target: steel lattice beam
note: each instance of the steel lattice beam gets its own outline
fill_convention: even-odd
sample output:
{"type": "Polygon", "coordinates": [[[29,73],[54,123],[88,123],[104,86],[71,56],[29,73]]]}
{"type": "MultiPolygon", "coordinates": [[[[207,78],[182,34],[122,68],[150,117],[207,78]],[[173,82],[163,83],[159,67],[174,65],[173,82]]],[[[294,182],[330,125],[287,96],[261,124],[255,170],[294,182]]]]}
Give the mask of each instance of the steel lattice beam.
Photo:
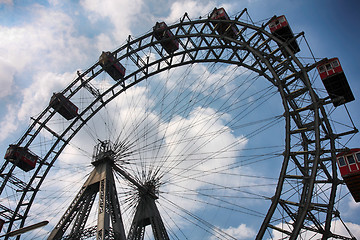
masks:
{"type": "Polygon", "coordinates": [[[109,237],[113,235],[115,239],[126,240],[118,199],[112,171],[112,167],[113,163],[109,157],[110,156],[103,156],[107,159],[98,159],[99,162],[91,173],[79,192],[50,235],[48,239],[61,239],[72,222],[74,222],[70,235],[74,237],[79,235],[83,232],[86,221],[94,201],[95,197],[99,192],[98,220],[96,234],[97,232],[97,239],[109,239],[109,237]],[[110,220],[112,224],[112,228],[110,228],[110,220]]]}
{"type": "Polygon", "coordinates": [[[155,200],[152,196],[148,195],[144,195],[140,193],[140,197],[139,200],[131,227],[128,235],[127,240],[143,240],[144,238],[145,226],[151,225],[154,237],[155,240],[170,240],[166,230],[160,214],[156,205],[155,200]]]}

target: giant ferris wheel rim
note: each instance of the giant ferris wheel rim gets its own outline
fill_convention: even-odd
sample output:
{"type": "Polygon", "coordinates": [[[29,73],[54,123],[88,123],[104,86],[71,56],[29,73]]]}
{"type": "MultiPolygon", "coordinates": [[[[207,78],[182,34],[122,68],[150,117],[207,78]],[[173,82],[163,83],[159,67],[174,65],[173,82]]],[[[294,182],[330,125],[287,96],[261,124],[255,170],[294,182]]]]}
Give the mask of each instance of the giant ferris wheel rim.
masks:
{"type": "MultiPolygon", "coordinates": [[[[280,84],[282,80],[293,74],[299,80],[303,83],[311,97],[315,115],[315,123],[319,128],[320,115],[324,116],[325,111],[321,105],[316,105],[319,99],[312,87],[307,72],[313,69],[316,65],[304,67],[299,60],[286,44],[265,30],[266,25],[258,26],[236,20],[227,20],[222,22],[233,24],[246,30],[251,29],[255,37],[263,38],[264,42],[273,42],[277,44],[289,54],[284,57],[282,53],[275,57],[270,53],[258,50],[251,46],[251,39],[249,42],[218,35],[213,29],[211,33],[205,33],[198,29],[194,32],[190,32],[197,27],[210,28],[210,19],[190,20],[186,21],[185,17],[179,22],[168,26],[169,30],[175,30],[175,37],[182,45],[182,49],[172,54],[157,55],[161,57],[153,62],[147,62],[142,67],[140,62],[137,69],[124,77],[123,82],[119,81],[102,93],[76,117],[66,130],[57,136],[58,139],[44,156],[29,183],[30,187],[35,176],[40,172],[44,173],[42,179],[35,188],[39,190],[47,174],[61,152],[86,122],[92,118],[96,113],[119,95],[143,80],[167,70],[181,66],[197,63],[207,62],[235,64],[255,72],[277,86],[283,102],[284,114],[287,123],[286,130],[286,147],[284,154],[285,161],[289,161],[291,154],[290,135],[292,130],[289,121],[296,121],[296,124],[301,124],[301,114],[293,109],[295,102],[288,101],[290,93],[280,84]],[[275,64],[280,64],[284,61],[288,61],[287,69],[293,73],[281,77],[275,70],[275,64]],[[237,51],[243,51],[249,56],[254,58],[251,66],[244,62],[237,51]],[[217,50],[226,50],[233,51],[231,58],[224,58],[215,54],[217,50]],[[207,52],[210,57],[213,52],[216,58],[197,59],[199,51],[207,52]],[[193,38],[199,38],[203,40],[200,45],[189,48],[186,44],[191,43],[193,38]],[[184,59],[179,63],[173,63],[172,60],[178,56],[184,59]],[[214,45],[206,43],[208,38],[220,45],[214,45]],[[62,142],[60,149],[54,154],[55,146],[62,142]],[[224,38],[230,41],[230,44],[222,44],[224,38]],[[153,67],[157,70],[149,72],[153,67]],[[188,40],[185,45],[182,40],[188,40]],[[52,156],[51,162],[47,159],[52,156]],[[76,131],[71,129],[76,126],[76,131]],[[41,170],[42,166],[45,170],[41,170]]],[[[112,53],[116,56],[117,61],[140,56],[141,51],[150,48],[157,48],[161,42],[153,38],[154,33],[150,32],[135,39],[130,40],[112,53]]],[[[98,62],[82,73],[67,87],[61,92],[70,98],[85,87],[103,71],[98,62]]],[[[48,106],[38,117],[17,144],[30,147],[32,142],[46,124],[56,113],[48,106]]],[[[279,190],[277,200],[274,201],[274,208],[277,206],[281,192],[281,185],[285,180],[280,178],[278,186],[279,190]]],[[[315,127],[316,142],[320,144],[320,130],[315,127]]],[[[318,159],[321,153],[318,146],[315,154],[318,159]]],[[[332,155],[336,154],[333,143],[331,149],[332,155]]],[[[37,191],[35,191],[31,198],[33,203],[37,191]]],[[[311,195],[306,200],[309,206],[311,201],[311,195]]],[[[30,209],[31,203],[25,212],[25,217],[30,209]]],[[[329,123],[326,123],[328,130],[332,131],[329,123]]],[[[21,200],[20,201],[16,210],[20,210],[21,200]]],[[[304,211],[302,219],[304,220],[307,211],[304,211]]],[[[312,175],[312,181],[315,181],[316,175],[312,175]]],[[[284,162],[285,172],[288,163],[284,162]]],[[[336,179],[336,172],[332,171],[336,179]]],[[[21,222],[23,226],[26,218],[21,222]]],[[[24,192],[22,199],[26,198],[24,192]]],[[[325,122],[329,120],[325,116],[325,122]]],[[[301,223],[297,226],[302,227],[301,223]]]]}

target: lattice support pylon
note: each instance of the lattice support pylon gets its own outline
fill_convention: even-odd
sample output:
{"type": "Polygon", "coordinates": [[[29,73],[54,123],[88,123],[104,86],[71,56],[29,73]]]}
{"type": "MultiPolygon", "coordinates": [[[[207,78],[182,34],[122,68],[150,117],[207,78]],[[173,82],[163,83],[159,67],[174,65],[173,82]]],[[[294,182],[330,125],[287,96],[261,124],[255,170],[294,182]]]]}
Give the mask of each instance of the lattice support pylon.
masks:
{"type": "Polygon", "coordinates": [[[160,214],[155,202],[155,200],[152,196],[145,193],[140,192],[140,196],[139,201],[130,230],[128,236],[127,240],[144,240],[145,226],[151,225],[154,237],[155,240],[170,240],[166,230],[160,214]]]}
{"type": "Polygon", "coordinates": [[[96,162],[94,163],[95,167],[77,195],[50,235],[48,239],[61,239],[71,224],[73,225],[68,238],[72,239],[80,239],[96,196],[99,192],[98,217],[96,239],[100,240],[107,239],[114,239],[125,240],[126,238],[118,199],[112,170],[113,160],[109,152],[101,152],[101,158],[96,158],[96,162]],[[110,228],[110,219],[112,224],[112,228],[110,228]]]}

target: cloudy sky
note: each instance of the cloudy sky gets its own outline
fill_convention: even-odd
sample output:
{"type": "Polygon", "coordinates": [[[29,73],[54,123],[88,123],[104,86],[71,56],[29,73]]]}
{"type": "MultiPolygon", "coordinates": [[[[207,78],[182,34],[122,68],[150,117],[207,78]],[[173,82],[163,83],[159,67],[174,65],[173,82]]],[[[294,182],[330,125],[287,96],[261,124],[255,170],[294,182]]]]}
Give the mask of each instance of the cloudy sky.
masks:
{"type": "MultiPolygon", "coordinates": [[[[57,0],[0,0],[0,152],[3,156],[8,145],[15,142],[24,132],[32,116],[36,116],[45,108],[52,93],[66,87],[76,76],[76,70],[86,70],[97,61],[102,50],[113,51],[126,42],[129,35],[136,37],[149,32],[156,21],[177,22],[186,11],[192,19],[206,16],[215,7],[224,6],[230,15],[234,15],[246,7],[254,22],[260,22],[274,15],[286,15],[295,34],[304,31],[306,38],[316,58],[330,57],[338,57],[341,63],[354,94],[356,100],[347,106],[355,125],[359,127],[360,114],[359,109],[360,83],[357,72],[360,67],[358,57],[360,50],[358,42],[360,34],[356,26],[360,19],[358,12],[360,5],[356,0],[342,1],[338,0],[300,1],[291,0],[285,1],[246,0],[206,1],[180,0],[176,1],[160,0],[105,0],[101,1],[93,0],[65,1],[57,0]]],[[[348,198],[343,205],[345,205],[344,219],[360,239],[360,230],[355,230],[360,224],[360,218],[353,213],[360,211],[360,207],[348,198]]],[[[256,229],[243,222],[227,227],[224,231],[240,239],[253,238],[256,229]]],[[[221,128],[228,115],[218,116],[217,121],[205,123],[200,129],[208,128],[206,124],[211,124],[213,129],[221,128]]],[[[349,143],[349,147],[358,147],[360,138],[356,136],[349,143]]],[[[229,132],[225,132],[225,139],[239,139],[241,136],[234,136],[229,132]]],[[[191,122],[194,112],[190,112],[187,119],[182,120],[182,125],[191,122]]],[[[146,90],[138,87],[135,91],[127,93],[130,97],[146,90]]],[[[205,119],[211,113],[211,109],[203,109],[201,117],[205,119]]],[[[171,135],[171,127],[164,133],[160,126],[157,131],[165,135],[171,135]]],[[[220,148],[226,143],[210,142],[220,148]]],[[[247,140],[236,146],[241,149],[247,140]]],[[[206,70],[194,69],[195,74],[206,70]]],[[[176,189],[183,186],[179,184],[172,187],[176,189]]],[[[174,126],[174,118],[168,124],[174,126]]],[[[66,152],[72,152],[69,147],[66,152]]],[[[203,181],[208,181],[205,175],[203,181]]],[[[145,99],[148,103],[152,99],[145,99]]],[[[198,133],[193,131],[189,135],[198,133]]],[[[164,188],[169,191],[171,187],[164,188]]],[[[232,164],[231,159],[227,164],[232,164]]]]}

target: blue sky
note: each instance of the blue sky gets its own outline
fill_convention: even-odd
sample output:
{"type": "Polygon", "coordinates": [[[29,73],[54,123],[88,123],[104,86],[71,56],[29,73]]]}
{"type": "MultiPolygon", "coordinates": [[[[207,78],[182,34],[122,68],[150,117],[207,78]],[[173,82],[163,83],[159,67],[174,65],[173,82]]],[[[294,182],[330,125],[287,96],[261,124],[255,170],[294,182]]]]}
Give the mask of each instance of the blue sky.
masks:
{"type": "MultiPolygon", "coordinates": [[[[61,90],[74,79],[76,70],[85,70],[95,63],[102,50],[114,50],[125,42],[129,34],[136,37],[151,30],[155,22],[164,20],[170,24],[179,20],[186,11],[192,19],[207,15],[214,7],[224,6],[230,15],[234,15],[246,7],[254,23],[278,15],[286,15],[294,33],[304,32],[307,40],[316,58],[331,57],[339,58],[353,92],[356,100],[347,105],[356,127],[360,128],[360,102],[360,83],[357,72],[360,68],[359,54],[360,48],[358,41],[360,34],[357,25],[360,21],[360,3],[354,0],[344,1],[337,0],[301,1],[292,0],[286,1],[245,0],[211,1],[179,0],[175,1],[161,0],[128,0],[116,1],[106,0],[102,1],[92,0],[66,1],[56,0],[29,1],[24,0],[0,0],[0,155],[4,155],[8,144],[16,142],[30,122],[30,117],[39,114],[46,106],[52,92],[61,90]]],[[[348,212],[347,222],[360,225],[360,218],[348,212]]],[[[349,147],[359,147],[360,139],[357,134],[349,143],[349,147]]],[[[351,211],[360,212],[360,207],[354,203],[345,202],[351,211]]],[[[239,225],[239,229],[250,231],[245,225],[239,225]]],[[[343,121],[348,121],[346,115],[343,121]]],[[[338,116],[341,122],[342,116],[338,116]]]]}

